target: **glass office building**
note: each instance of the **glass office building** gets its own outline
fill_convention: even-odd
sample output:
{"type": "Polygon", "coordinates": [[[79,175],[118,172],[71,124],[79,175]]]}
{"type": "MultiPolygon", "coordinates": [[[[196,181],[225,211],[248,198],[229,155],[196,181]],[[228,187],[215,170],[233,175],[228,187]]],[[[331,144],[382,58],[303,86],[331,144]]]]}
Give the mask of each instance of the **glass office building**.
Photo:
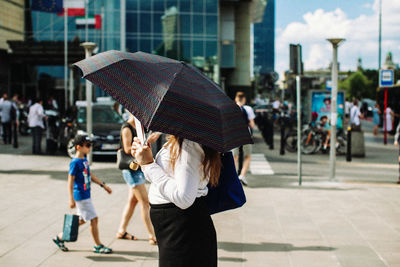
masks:
{"type": "MultiPolygon", "coordinates": [[[[215,78],[214,71],[217,65],[218,59],[218,1],[212,0],[126,0],[126,47],[129,52],[141,51],[160,55],[192,63],[210,76],[215,78]]],[[[89,16],[102,15],[102,29],[88,29],[88,40],[98,44],[98,52],[114,49],[120,50],[120,1],[90,0],[88,12],[89,16]]],[[[34,40],[64,40],[64,17],[55,14],[32,11],[34,40]]],[[[85,40],[85,29],[76,29],[75,17],[68,17],[68,40],[71,41],[78,38],[81,42],[85,40]]],[[[59,77],[63,76],[62,67],[58,67],[59,71],[51,72],[59,77]]]]}
{"type": "Polygon", "coordinates": [[[266,5],[264,14],[262,22],[254,24],[254,69],[261,74],[268,74],[274,71],[274,67],[275,37],[275,0],[268,0],[266,5]]]}

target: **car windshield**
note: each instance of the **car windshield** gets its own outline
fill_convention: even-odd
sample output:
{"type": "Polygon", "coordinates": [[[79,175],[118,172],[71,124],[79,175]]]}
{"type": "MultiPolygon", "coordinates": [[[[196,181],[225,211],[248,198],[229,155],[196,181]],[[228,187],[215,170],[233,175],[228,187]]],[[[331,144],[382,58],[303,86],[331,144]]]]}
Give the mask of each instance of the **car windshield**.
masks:
{"type": "MultiPolygon", "coordinates": [[[[122,117],[109,106],[93,106],[92,115],[93,113],[93,123],[123,123],[123,121],[122,117]]],[[[86,107],[79,107],[77,115],[77,119],[78,123],[86,123],[86,107]]]]}

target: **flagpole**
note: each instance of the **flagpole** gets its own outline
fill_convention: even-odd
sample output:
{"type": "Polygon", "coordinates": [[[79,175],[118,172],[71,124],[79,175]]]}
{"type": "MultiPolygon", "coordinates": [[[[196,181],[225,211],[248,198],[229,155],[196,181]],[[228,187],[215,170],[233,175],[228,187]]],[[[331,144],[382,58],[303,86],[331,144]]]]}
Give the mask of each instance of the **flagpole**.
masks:
{"type": "Polygon", "coordinates": [[[104,0],[102,0],[101,13],[101,52],[104,52],[104,36],[105,32],[104,25],[105,27],[104,21],[105,23],[104,16],[105,18],[104,13],[104,0]]]}
{"type": "Polygon", "coordinates": [[[88,42],[88,22],[87,24],[88,18],[88,0],[85,0],[85,42],[88,42]]]}
{"type": "Polygon", "coordinates": [[[120,48],[122,52],[126,52],[126,0],[120,0],[120,40],[120,48]]]}
{"type": "Polygon", "coordinates": [[[64,95],[65,99],[64,104],[64,111],[66,111],[68,107],[68,97],[67,93],[68,71],[68,21],[67,23],[68,19],[68,9],[67,7],[64,11],[64,95]]]}

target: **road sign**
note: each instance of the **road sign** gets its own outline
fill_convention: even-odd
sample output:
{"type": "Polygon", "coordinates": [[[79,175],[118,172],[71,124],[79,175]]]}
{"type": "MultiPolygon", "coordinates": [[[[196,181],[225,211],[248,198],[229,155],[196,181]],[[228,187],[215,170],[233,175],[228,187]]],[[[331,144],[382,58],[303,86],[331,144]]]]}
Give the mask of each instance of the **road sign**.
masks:
{"type": "Polygon", "coordinates": [[[394,71],[389,69],[390,70],[383,70],[381,69],[379,73],[379,87],[392,87],[394,84],[394,71]]]}
{"type": "Polygon", "coordinates": [[[331,80],[327,80],[326,83],[326,90],[329,90],[329,92],[332,88],[332,81],[331,80]]]}

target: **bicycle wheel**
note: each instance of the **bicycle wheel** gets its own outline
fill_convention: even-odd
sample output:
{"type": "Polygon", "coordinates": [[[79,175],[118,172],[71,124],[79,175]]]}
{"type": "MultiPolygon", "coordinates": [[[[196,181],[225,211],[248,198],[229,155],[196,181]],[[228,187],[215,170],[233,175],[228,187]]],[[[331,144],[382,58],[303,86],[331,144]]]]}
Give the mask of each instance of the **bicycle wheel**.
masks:
{"type": "Polygon", "coordinates": [[[288,133],[286,137],[285,138],[285,149],[289,152],[296,152],[297,150],[297,133],[295,132],[291,132],[293,133],[288,133]]]}
{"type": "Polygon", "coordinates": [[[312,133],[309,133],[309,134],[302,137],[301,144],[302,153],[308,155],[308,154],[312,154],[314,153],[316,149],[318,144],[317,143],[315,137],[312,133]]]}

